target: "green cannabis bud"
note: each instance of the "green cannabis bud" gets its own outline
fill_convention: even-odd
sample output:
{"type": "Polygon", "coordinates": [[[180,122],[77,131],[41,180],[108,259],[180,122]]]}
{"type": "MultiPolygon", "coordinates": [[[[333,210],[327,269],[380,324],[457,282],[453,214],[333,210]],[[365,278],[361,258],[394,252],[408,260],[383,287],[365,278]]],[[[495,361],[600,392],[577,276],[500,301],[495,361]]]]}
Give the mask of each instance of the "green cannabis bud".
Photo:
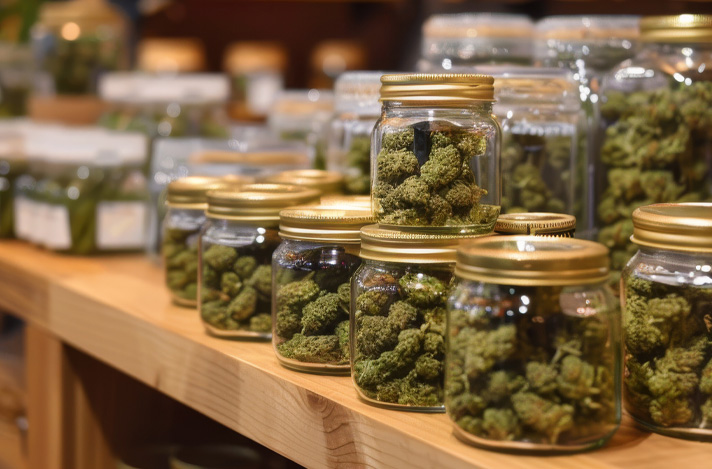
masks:
{"type": "Polygon", "coordinates": [[[653,281],[631,274],[625,278],[624,341],[626,352],[626,370],[624,382],[627,409],[636,419],[663,427],[705,428],[710,425],[709,414],[709,401],[712,394],[712,337],[710,333],[710,308],[712,304],[712,289],[703,286],[683,285],[674,286],[653,281]]]}
{"type": "Polygon", "coordinates": [[[162,245],[162,249],[166,272],[166,283],[176,302],[191,305],[197,304],[198,261],[198,249],[197,242],[200,228],[191,230],[175,228],[168,228],[164,230],[162,245]]]}
{"type": "Polygon", "coordinates": [[[273,343],[278,354],[288,366],[312,366],[317,369],[321,365],[340,366],[346,369],[349,362],[349,341],[350,277],[360,264],[360,258],[346,251],[343,247],[327,246],[316,248],[301,249],[282,245],[274,255],[276,300],[274,306],[275,321],[273,343]],[[295,364],[289,361],[300,362],[295,364]]]}
{"type": "Polygon", "coordinates": [[[355,296],[353,300],[355,329],[353,333],[354,343],[353,378],[360,392],[368,398],[382,402],[407,406],[438,407],[443,405],[444,354],[445,350],[444,340],[446,313],[445,305],[449,291],[450,272],[436,276],[421,272],[402,272],[398,278],[385,275],[366,276],[354,279],[355,296]]]}
{"type": "Polygon", "coordinates": [[[503,441],[526,441],[530,443],[564,445],[596,441],[609,434],[616,428],[619,405],[615,373],[615,337],[611,336],[613,315],[606,307],[591,305],[596,313],[586,316],[566,313],[561,309],[567,302],[560,287],[533,287],[503,286],[484,297],[465,283],[455,291],[448,314],[449,344],[447,359],[445,398],[447,412],[459,428],[475,437],[503,441]]]}
{"type": "Polygon", "coordinates": [[[382,147],[376,159],[376,172],[374,176],[373,195],[376,202],[378,221],[385,224],[419,226],[448,226],[471,225],[481,226],[483,232],[488,232],[499,214],[499,206],[493,206],[482,203],[481,199],[487,195],[487,191],[477,185],[475,176],[470,165],[473,158],[484,155],[486,150],[486,140],[483,136],[461,131],[421,130],[422,124],[417,124],[405,130],[387,133],[382,138],[382,147]]]}
{"type": "Polygon", "coordinates": [[[200,279],[200,311],[203,321],[209,326],[219,331],[233,331],[237,335],[269,335],[272,328],[271,314],[272,292],[272,278],[271,253],[276,247],[279,241],[276,233],[268,229],[264,242],[235,247],[203,241],[202,264],[200,279]]]}
{"type": "Polygon", "coordinates": [[[345,173],[344,185],[346,194],[368,195],[370,192],[370,168],[371,164],[370,155],[371,140],[369,135],[361,136],[354,135],[351,140],[351,144],[345,157],[346,168],[345,173]]]}

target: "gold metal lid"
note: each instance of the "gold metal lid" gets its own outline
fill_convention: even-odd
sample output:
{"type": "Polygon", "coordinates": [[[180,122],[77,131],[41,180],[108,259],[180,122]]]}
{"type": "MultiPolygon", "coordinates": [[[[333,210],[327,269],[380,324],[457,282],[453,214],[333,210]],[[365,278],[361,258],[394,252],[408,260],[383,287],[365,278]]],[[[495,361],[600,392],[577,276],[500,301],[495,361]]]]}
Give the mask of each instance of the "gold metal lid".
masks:
{"type": "Polygon", "coordinates": [[[228,72],[236,74],[269,71],[283,72],[286,67],[287,60],[285,48],[280,44],[275,42],[261,41],[245,41],[233,43],[229,46],[224,56],[224,69],[228,72]]]}
{"type": "Polygon", "coordinates": [[[609,264],[608,249],[600,243],[576,239],[545,237],[517,236],[498,236],[464,242],[457,253],[456,275],[465,279],[497,284],[531,286],[557,286],[589,284],[607,282],[609,275],[609,264]]]}
{"type": "Polygon", "coordinates": [[[65,26],[72,23],[75,27],[68,27],[61,32],[64,38],[70,40],[74,36],[73,31],[77,31],[77,38],[80,33],[86,33],[86,31],[80,31],[79,27],[94,27],[109,25],[116,26],[121,28],[125,27],[126,20],[121,10],[105,1],[84,1],[75,0],[59,3],[44,3],[39,12],[39,23],[51,27],[65,26]]]}
{"type": "Polygon", "coordinates": [[[289,184],[317,190],[324,194],[342,193],[342,189],[344,176],[340,173],[331,171],[312,169],[306,169],[304,170],[291,170],[278,173],[264,178],[263,181],[267,183],[282,184],[289,184]]]}
{"type": "Polygon", "coordinates": [[[294,239],[308,241],[326,241],[350,244],[358,244],[360,240],[360,231],[363,226],[373,223],[374,219],[370,209],[354,207],[346,208],[335,206],[321,205],[292,207],[280,212],[280,237],[287,239],[294,239]]]}
{"type": "Polygon", "coordinates": [[[139,43],[137,49],[137,69],[148,72],[162,72],[173,73],[198,72],[205,69],[205,52],[202,42],[196,38],[144,38],[139,43]]]}
{"type": "Polygon", "coordinates": [[[561,237],[573,237],[576,224],[576,217],[566,214],[535,212],[530,213],[515,213],[500,215],[494,227],[494,231],[501,234],[516,235],[531,235],[561,237]]]}
{"type": "Polygon", "coordinates": [[[303,187],[292,185],[259,183],[241,186],[239,190],[217,190],[209,192],[207,196],[208,204],[206,211],[208,217],[243,221],[270,222],[279,222],[279,211],[288,207],[305,204],[318,200],[319,191],[303,187]]]}
{"type": "Polygon", "coordinates": [[[399,263],[454,263],[456,258],[456,252],[461,240],[486,237],[490,235],[474,235],[434,234],[381,228],[377,225],[368,225],[361,228],[361,246],[360,257],[366,259],[399,263]]]}
{"type": "Polygon", "coordinates": [[[692,42],[712,42],[712,15],[681,14],[683,15],[657,16],[645,17],[641,19],[640,26],[641,33],[640,40],[647,42],[673,42],[677,43],[692,42]]]}
{"type": "Polygon", "coordinates": [[[408,103],[416,103],[461,104],[466,104],[475,101],[494,101],[494,78],[486,75],[472,74],[428,74],[415,73],[411,74],[389,74],[381,76],[381,96],[380,101],[396,101],[408,103]]]}
{"type": "Polygon", "coordinates": [[[327,195],[321,197],[320,202],[321,205],[326,205],[342,207],[344,208],[355,207],[371,209],[371,197],[364,195],[327,195]]]}
{"type": "Polygon", "coordinates": [[[242,184],[246,184],[252,182],[252,178],[233,175],[223,177],[201,176],[191,176],[182,178],[171,182],[167,185],[166,200],[166,205],[176,208],[203,209],[207,208],[207,192],[214,190],[238,187],[242,184]]]}
{"type": "Polygon", "coordinates": [[[666,204],[655,204],[637,208],[633,213],[633,221],[634,229],[631,241],[642,246],[679,251],[712,253],[712,203],[668,203],[666,204]]]}

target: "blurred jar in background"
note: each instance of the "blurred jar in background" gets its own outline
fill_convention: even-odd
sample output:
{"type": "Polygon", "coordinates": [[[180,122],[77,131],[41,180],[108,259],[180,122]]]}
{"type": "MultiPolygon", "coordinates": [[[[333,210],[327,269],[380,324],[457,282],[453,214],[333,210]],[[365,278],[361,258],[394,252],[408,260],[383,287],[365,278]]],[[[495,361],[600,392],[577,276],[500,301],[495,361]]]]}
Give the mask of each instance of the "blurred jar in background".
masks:
{"type": "Polygon", "coordinates": [[[27,102],[33,77],[33,62],[31,50],[25,45],[4,42],[0,42],[0,118],[24,116],[26,114],[27,102]]]}
{"type": "Polygon", "coordinates": [[[137,48],[137,70],[154,73],[178,73],[199,72],[205,70],[205,53],[204,48],[200,40],[195,38],[145,38],[140,41],[137,48]]]}
{"type": "Polygon", "coordinates": [[[337,77],[346,70],[360,70],[367,68],[367,53],[365,47],[360,42],[345,40],[327,40],[317,44],[312,51],[310,59],[312,73],[311,71],[310,86],[313,88],[321,88],[328,89],[332,88],[337,77]]]}
{"type": "Polygon", "coordinates": [[[229,110],[233,119],[245,121],[261,120],[265,118],[274,101],[275,97],[284,87],[284,77],[287,61],[286,49],[279,44],[270,42],[239,42],[231,44],[224,55],[224,70],[230,75],[231,91],[231,102],[229,110]]]}

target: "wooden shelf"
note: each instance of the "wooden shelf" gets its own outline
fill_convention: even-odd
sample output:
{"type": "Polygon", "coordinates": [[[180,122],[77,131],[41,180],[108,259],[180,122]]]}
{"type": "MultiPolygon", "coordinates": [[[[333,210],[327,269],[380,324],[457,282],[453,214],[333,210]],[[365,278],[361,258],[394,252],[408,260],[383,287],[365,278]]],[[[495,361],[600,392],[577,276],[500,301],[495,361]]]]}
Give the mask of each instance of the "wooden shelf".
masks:
{"type": "Polygon", "coordinates": [[[0,242],[0,306],[22,317],[68,344],[139,380],[211,418],[307,467],[397,467],[430,468],[436,467],[521,468],[631,468],[708,467],[712,449],[709,444],[682,441],[639,431],[627,418],[613,440],[602,450],[569,456],[547,457],[509,455],[476,449],[455,439],[447,415],[391,411],[370,406],[359,400],[349,378],[312,375],[290,371],[279,365],[269,343],[221,340],[205,334],[196,311],[172,305],[163,284],[162,271],[141,256],[82,258],[55,255],[20,242],[0,242]]]}

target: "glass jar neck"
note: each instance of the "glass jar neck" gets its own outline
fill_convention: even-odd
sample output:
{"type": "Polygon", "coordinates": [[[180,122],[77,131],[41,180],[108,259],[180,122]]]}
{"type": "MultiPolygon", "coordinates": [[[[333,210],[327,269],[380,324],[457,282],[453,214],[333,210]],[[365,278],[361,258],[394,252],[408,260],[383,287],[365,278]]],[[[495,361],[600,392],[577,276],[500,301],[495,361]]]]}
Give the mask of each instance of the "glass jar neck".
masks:
{"type": "Polygon", "coordinates": [[[449,116],[458,116],[477,115],[488,116],[492,114],[493,110],[493,102],[485,101],[476,101],[448,106],[439,105],[435,102],[410,103],[406,103],[398,101],[384,101],[382,109],[382,116],[394,117],[403,114],[428,112],[428,113],[442,117],[449,116]]]}

